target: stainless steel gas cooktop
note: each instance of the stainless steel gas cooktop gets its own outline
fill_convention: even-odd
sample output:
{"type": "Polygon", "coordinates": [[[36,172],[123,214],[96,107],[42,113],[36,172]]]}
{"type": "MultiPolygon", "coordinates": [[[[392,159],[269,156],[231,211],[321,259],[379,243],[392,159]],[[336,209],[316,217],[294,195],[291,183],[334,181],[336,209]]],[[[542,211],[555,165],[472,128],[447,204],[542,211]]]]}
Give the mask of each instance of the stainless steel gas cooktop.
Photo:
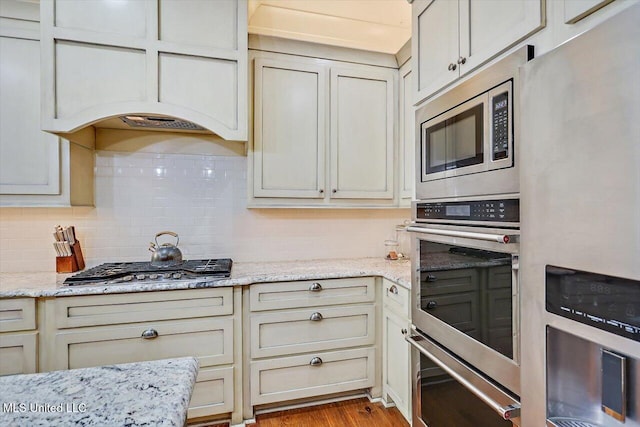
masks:
{"type": "Polygon", "coordinates": [[[206,281],[218,280],[230,277],[232,263],[232,259],[190,260],[167,266],[155,266],[147,262],[106,263],[89,269],[68,278],[64,281],[64,285],[101,285],[131,283],[150,282],[189,281],[189,280],[206,281]]]}

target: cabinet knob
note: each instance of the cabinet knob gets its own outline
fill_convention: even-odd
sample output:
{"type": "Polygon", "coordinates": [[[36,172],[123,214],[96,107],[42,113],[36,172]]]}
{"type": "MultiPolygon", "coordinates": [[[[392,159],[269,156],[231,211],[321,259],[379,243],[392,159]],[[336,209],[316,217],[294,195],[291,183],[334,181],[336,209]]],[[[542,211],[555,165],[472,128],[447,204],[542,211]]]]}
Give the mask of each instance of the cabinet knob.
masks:
{"type": "Polygon", "coordinates": [[[313,357],[310,362],[309,365],[312,366],[318,366],[322,365],[323,362],[321,358],[319,357],[313,357]]]}
{"type": "Polygon", "coordinates": [[[402,335],[406,335],[408,331],[407,330],[406,328],[402,328],[401,331],[402,335]]]}
{"type": "Polygon", "coordinates": [[[337,189],[332,189],[332,193],[337,193],[337,189]]]}
{"type": "Polygon", "coordinates": [[[465,64],[466,62],[466,58],[464,57],[459,57],[457,63],[460,64],[465,64]]]}
{"type": "Polygon", "coordinates": [[[314,282],[316,283],[311,284],[308,290],[314,292],[318,292],[322,290],[323,289],[320,283],[314,282]]]}
{"type": "Polygon", "coordinates": [[[453,71],[455,71],[457,67],[458,66],[454,63],[450,63],[448,67],[448,70],[453,71]]]}
{"type": "Polygon", "coordinates": [[[318,312],[313,312],[315,313],[312,313],[309,319],[309,320],[314,321],[321,321],[323,318],[322,314],[318,312]]]}
{"type": "Polygon", "coordinates": [[[143,332],[141,336],[144,339],[154,339],[158,337],[159,336],[158,332],[154,329],[150,329],[143,331],[143,332]]]}
{"type": "Polygon", "coordinates": [[[429,273],[426,277],[426,281],[429,282],[435,282],[437,280],[437,276],[430,274],[429,273]]]}
{"type": "Polygon", "coordinates": [[[389,291],[391,294],[398,295],[398,290],[396,285],[392,285],[389,289],[389,291]]]}
{"type": "Polygon", "coordinates": [[[319,193],[323,194],[324,192],[324,190],[323,189],[319,189],[319,193]]]}
{"type": "Polygon", "coordinates": [[[426,309],[428,310],[432,310],[438,307],[436,306],[438,305],[436,301],[429,301],[426,305],[426,309]]]}

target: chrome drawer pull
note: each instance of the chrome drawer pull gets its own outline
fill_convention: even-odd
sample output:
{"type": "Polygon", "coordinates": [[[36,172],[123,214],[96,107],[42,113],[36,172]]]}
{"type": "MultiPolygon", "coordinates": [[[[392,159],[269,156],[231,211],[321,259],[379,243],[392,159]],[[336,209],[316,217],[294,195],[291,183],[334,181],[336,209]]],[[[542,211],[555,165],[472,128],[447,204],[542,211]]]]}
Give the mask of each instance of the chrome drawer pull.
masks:
{"type": "Polygon", "coordinates": [[[314,321],[321,321],[323,318],[322,314],[318,312],[313,312],[315,313],[312,313],[309,319],[309,320],[314,321]]]}
{"type": "Polygon", "coordinates": [[[319,357],[313,357],[310,362],[309,365],[312,366],[318,366],[322,365],[323,362],[321,358],[319,357]]]}
{"type": "Polygon", "coordinates": [[[159,336],[158,332],[154,329],[148,329],[143,332],[141,336],[144,339],[154,339],[158,337],[159,336]]]}
{"type": "Polygon", "coordinates": [[[426,276],[426,281],[429,282],[433,282],[437,280],[437,276],[429,274],[429,275],[426,276]]]}
{"type": "Polygon", "coordinates": [[[427,305],[426,303],[426,308],[427,310],[431,310],[436,309],[438,305],[436,301],[428,301],[427,305]]]}
{"type": "Polygon", "coordinates": [[[309,287],[309,291],[316,292],[318,292],[322,290],[323,289],[320,283],[315,282],[309,287]]]}
{"type": "Polygon", "coordinates": [[[389,289],[389,292],[394,295],[398,295],[398,289],[396,285],[392,285],[389,289]]]}

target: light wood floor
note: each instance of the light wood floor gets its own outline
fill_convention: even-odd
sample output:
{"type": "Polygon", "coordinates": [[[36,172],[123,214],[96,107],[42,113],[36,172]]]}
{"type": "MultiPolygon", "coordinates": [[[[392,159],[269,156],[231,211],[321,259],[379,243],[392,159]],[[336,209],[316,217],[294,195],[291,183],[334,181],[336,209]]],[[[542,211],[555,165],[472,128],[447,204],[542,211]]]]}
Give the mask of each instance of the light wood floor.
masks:
{"type": "Polygon", "coordinates": [[[256,424],[248,425],[248,427],[378,427],[410,427],[407,422],[396,408],[386,408],[380,403],[372,403],[365,398],[351,400],[309,407],[258,415],[256,419],[256,424]]]}

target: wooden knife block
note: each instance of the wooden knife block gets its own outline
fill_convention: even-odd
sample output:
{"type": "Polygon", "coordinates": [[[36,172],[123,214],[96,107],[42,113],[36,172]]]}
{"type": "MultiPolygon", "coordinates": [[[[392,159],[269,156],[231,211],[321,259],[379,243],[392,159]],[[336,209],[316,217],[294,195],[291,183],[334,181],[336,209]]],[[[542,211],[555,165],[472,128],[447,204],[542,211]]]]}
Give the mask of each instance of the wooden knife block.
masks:
{"type": "Polygon", "coordinates": [[[57,273],[70,273],[75,272],[81,270],[85,268],[85,264],[81,248],[79,241],[77,241],[71,247],[73,255],[70,256],[56,257],[56,269],[57,273]]]}

